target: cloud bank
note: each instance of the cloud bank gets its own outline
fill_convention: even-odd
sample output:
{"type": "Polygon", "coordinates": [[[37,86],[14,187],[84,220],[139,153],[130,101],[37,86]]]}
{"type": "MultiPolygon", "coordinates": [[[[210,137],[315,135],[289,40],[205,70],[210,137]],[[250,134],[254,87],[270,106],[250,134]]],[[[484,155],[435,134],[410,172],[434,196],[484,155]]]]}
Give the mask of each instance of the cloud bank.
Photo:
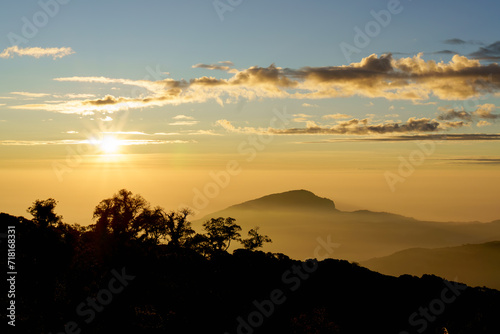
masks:
{"type": "Polygon", "coordinates": [[[353,119],[346,121],[341,121],[334,125],[330,126],[322,126],[310,121],[306,123],[306,127],[282,129],[272,128],[236,127],[230,121],[223,119],[216,122],[217,125],[232,133],[287,135],[382,135],[387,134],[410,133],[414,134],[430,132],[436,132],[446,130],[452,128],[458,128],[468,125],[464,122],[440,122],[436,120],[427,118],[417,118],[411,117],[405,123],[399,122],[371,123],[369,119],[353,119]]]}
{"type": "Polygon", "coordinates": [[[212,65],[196,64],[195,68],[218,69],[233,75],[227,79],[205,76],[188,80],[175,80],[170,78],[158,81],[119,79],[100,77],[70,77],[53,79],[62,82],[82,82],[104,84],[119,84],[131,86],[130,96],[119,96],[107,95],[97,99],[75,100],[57,104],[38,104],[15,106],[16,109],[39,109],[67,113],[91,113],[97,111],[111,112],[124,109],[207,102],[214,101],[222,105],[236,102],[241,99],[252,100],[267,98],[318,99],[358,96],[391,100],[410,100],[416,102],[426,100],[433,96],[443,100],[461,100],[493,93],[500,94],[500,65],[494,64],[482,65],[479,61],[455,54],[449,63],[422,60],[422,54],[406,58],[394,59],[390,53],[379,57],[374,54],[358,62],[343,66],[315,67],[304,67],[299,69],[281,68],[273,64],[267,67],[252,66],[246,69],[236,70],[228,62],[212,65]]]}

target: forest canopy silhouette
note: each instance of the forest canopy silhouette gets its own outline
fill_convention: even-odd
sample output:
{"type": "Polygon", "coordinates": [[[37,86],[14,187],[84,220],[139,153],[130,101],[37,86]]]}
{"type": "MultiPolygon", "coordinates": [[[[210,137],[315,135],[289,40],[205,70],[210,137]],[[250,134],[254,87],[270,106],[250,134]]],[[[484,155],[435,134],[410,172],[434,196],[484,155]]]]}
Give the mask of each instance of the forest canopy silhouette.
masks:
{"type": "Polygon", "coordinates": [[[272,240],[257,227],[245,232],[232,217],[217,217],[206,219],[200,231],[195,231],[189,219],[192,213],[189,209],[169,211],[157,206],[153,207],[140,195],[121,189],[114,195],[99,202],[92,213],[94,223],[87,226],[66,223],[56,211],[56,199],[36,200],[27,210],[34,218],[17,217],[4,213],[0,214],[1,227],[16,226],[19,277],[17,278],[18,328],[25,333],[103,333],[115,332],[154,333],[374,333],[434,333],[445,326],[451,333],[491,333],[500,331],[497,315],[500,310],[500,292],[485,288],[472,288],[431,275],[392,277],[373,272],[354,263],[335,259],[296,261],[283,254],[259,251],[272,240]],[[444,291],[456,297],[438,312],[429,307],[444,291]],[[429,317],[421,311],[422,307],[430,310],[429,317]]]}

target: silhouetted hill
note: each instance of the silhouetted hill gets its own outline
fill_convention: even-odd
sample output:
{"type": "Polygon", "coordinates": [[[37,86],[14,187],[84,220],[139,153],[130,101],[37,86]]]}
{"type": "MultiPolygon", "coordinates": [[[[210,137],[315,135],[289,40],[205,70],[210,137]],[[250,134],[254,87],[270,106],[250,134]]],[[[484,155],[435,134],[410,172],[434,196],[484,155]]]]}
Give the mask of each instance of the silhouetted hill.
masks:
{"type": "Polygon", "coordinates": [[[454,247],[430,249],[416,248],[404,250],[388,256],[380,258],[376,258],[366,261],[360,263],[364,266],[381,273],[396,276],[404,274],[408,274],[420,276],[424,274],[434,274],[447,279],[453,279],[458,280],[472,286],[486,286],[500,290],[500,241],[479,244],[470,244],[454,247]]]}
{"type": "MultiPolygon", "coordinates": [[[[350,334],[369,333],[433,333],[444,325],[453,334],[477,334],[500,333],[500,291],[483,288],[472,288],[434,276],[426,275],[420,278],[406,275],[397,278],[377,273],[344,260],[302,261],[294,260],[283,254],[237,249],[232,255],[225,252],[215,253],[207,259],[194,249],[169,247],[164,244],[155,244],[137,239],[113,239],[112,234],[104,238],[94,230],[62,224],[46,226],[23,218],[0,213],[0,233],[5,232],[8,224],[16,227],[16,269],[18,273],[16,283],[16,333],[135,333],[139,334],[172,333],[287,333],[301,334],[322,333],[350,334]]],[[[1,294],[0,304],[9,305],[7,294],[1,294]]],[[[0,265],[6,269],[7,256],[0,257],[0,265]]],[[[6,320],[6,307],[1,313],[6,320]]]]}
{"type": "Polygon", "coordinates": [[[336,210],[334,202],[331,200],[326,198],[322,198],[307,190],[293,190],[287,192],[269,195],[253,200],[247,201],[243,203],[231,206],[227,209],[244,210],[286,210],[290,211],[297,210],[317,210],[334,211],[336,210]]]}
{"type": "Polygon", "coordinates": [[[204,217],[193,224],[199,228],[203,222],[212,217],[232,217],[246,230],[260,225],[262,233],[267,234],[273,239],[273,243],[265,246],[268,251],[284,253],[294,258],[301,259],[315,257],[315,250],[321,240],[325,241],[329,238],[331,242],[339,245],[328,254],[322,253],[322,256],[345,259],[352,261],[363,261],[375,257],[387,256],[395,252],[410,248],[419,247],[430,248],[455,246],[467,243],[482,243],[500,239],[500,222],[484,223],[475,222],[465,223],[423,221],[386,212],[374,212],[366,210],[360,210],[352,212],[344,212],[334,208],[333,201],[319,197],[306,190],[297,190],[277,194],[273,194],[232,206],[204,217]]]}

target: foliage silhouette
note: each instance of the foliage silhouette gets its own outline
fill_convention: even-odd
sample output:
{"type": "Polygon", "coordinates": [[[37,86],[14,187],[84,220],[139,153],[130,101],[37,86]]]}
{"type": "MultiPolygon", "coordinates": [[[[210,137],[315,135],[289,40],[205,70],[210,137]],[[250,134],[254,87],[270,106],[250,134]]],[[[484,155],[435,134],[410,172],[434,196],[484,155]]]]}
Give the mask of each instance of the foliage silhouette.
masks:
{"type": "Polygon", "coordinates": [[[147,222],[143,214],[147,216],[150,214],[149,205],[145,199],[139,195],[134,195],[129,191],[122,189],[116,194],[110,198],[102,200],[97,206],[94,211],[93,217],[96,221],[96,233],[101,234],[109,233],[117,239],[128,240],[138,238],[140,233],[144,231],[144,223],[147,222]]]}
{"type": "Polygon", "coordinates": [[[248,232],[249,238],[245,239],[242,239],[241,242],[245,249],[250,250],[252,251],[263,247],[264,243],[269,243],[273,241],[266,235],[263,235],[259,234],[258,229],[259,231],[259,227],[254,227],[256,228],[252,229],[248,232]]]}
{"type": "MultiPolygon", "coordinates": [[[[0,213],[0,228],[16,225],[16,259],[19,273],[16,284],[17,331],[24,333],[54,333],[65,332],[64,324],[74,321],[82,333],[209,333],[238,333],[239,316],[247,322],[249,316],[259,311],[258,305],[267,305],[265,321],[250,330],[255,333],[398,333],[402,331],[432,333],[444,327],[454,334],[476,334],[499,333],[500,291],[483,288],[468,288],[422,331],[408,323],[409,316],[440,296],[449,283],[435,276],[426,275],[421,278],[406,275],[398,277],[386,276],[342,260],[327,259],[319,262],[316,271],[300,276],[290,269],[303,267],[304,262],[293,260],[284,255],[240,248],[229,254],[227,250],[232,240],[238,240],[241,229],[232,217],[212,219],[204,224],[205,234],[194,234],[187,219],[190,213],[185,210],[166,214],[162,208],[150,208],[144,198],[121,189],[114,197],[101,201],[95,211],[96,225],[87,227],[46,219],[31,220],[0,213]],[[137,278],[99,312],[93,320],[88,322],[76,311],[83,301],[96,299],[100,290],[109,286],[113,270],[124,268],[137,278]],[[282,292],[284,302],[270,309],[265,302],[277,290],[282,292]],[[218,256],[212,256],[204,251],[216,251],[218,256]],[[202,243],[209,248],[203,250],[202,243]]],[[[251,246],[259,244],[258,229],[253,229],[251,246]]],[[[0,303],[7,305],[7,295],[1,294],[0,303]]],[[[6,257],[0,257],[0,265],[6,266],[6,257]]]]}
{"type": "Polygon", "coordinates": [[[212,218],[208,221],[203,224],[203,227],[206,232],[207,241],[210,248],[213,252],[227,251],[229,247],[232,240],[239,240],[241,235],[240,236],[241,227],[235,223],[235,219],[230,217],[226,218],[221,217],[217,218],[212,218]]]}
{"type": "Polygon", "coordinates": [[[37,200],[26,210],[34,217],[33,221],[42,227],[54,226],[58,224],[62,221],[62,216],[56,215],[54,211],[57,204],[57,201],[52,198],[49,198],[45,200],[37,200]]]}
{"type": "Polygon", "coordinates": [[[170,238],[170,244],[174,247],[178,248],[184,246],[191,236],[195,234],[195,231],[191,228],[191,224],[186,217],[194,213],[190,210],[186,208],[176,212],[172,211],[165,215],[165,235],[170,238]]]}

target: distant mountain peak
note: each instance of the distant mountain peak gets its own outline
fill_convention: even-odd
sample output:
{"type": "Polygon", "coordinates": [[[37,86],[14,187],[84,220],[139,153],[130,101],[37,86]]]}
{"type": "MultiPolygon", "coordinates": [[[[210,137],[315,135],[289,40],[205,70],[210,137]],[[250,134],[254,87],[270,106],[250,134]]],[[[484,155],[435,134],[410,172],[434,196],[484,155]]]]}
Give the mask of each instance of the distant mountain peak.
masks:
{"type": "Polygon", "coordinates": [[[262,209],[282,209],[292,210],[308,208],[309,209],[332,210],[336,210],[334,202],[327,198],[322,198],[307,190],[302,189],[298,190],[294,190],[267,195],[262,197],[235,205],[229,208],[236,209],[249,209],[253,210],[262,209]]]}

